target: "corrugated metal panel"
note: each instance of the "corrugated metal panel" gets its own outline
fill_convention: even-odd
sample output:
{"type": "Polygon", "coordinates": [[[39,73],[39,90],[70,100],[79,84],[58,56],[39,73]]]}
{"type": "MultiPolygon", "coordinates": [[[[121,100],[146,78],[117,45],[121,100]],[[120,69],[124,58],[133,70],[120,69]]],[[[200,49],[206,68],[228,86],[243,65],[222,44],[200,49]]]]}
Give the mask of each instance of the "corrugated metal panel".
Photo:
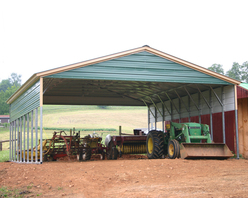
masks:
{"type": "Polygon", "coordinates": [[[244,98],[248,98],[248,90],[243,87],[237,86],[237,98],[239,99],[244,98]]]}
{"type": "Polygon", "coordinates": [[[243,88],[248,90],[248,83],[242,83],[238,86],[244,87],[243,88]]]}
{"type": "Polygon", "coordinates": [[[27,90],[16,100],[11,104],[11,121],[12,121],[24,115],[34,109],[40,106],[40,81],[38,81],[27,90]]]}
{"type": "Polygon", "coordinates": [[[45,77],[52,78],[62,78],[85,79],[112,80],[139,81],[167,82],[191,83],[212,84],[218,84],[229,85],[230,83],[197,71],[187,67],[163,58],[147,52],[141,52],[134,54],[130,55],[107,61],[63,72],[52,75],[45,77]]]}
{"type": "MultiPolygon", "coordinates": [[[[224,88],[224,111],[229,111],[234,110],[234,95],[233,86],[227,86],[225,87],[224,88]]],[[[202,115],[208,114],[211,112],[210,111],[206,103],[202,97],[201,96],[199,101],[199,94],[198,93],[190,95],[198,106],[200,101],[201,116],[202,115]]],[[[195,116],[199,116],[199,112],[194,103],[190,100],[188,96],[183,96],[185,97],[181,97],[185,104],[190,111],[190,113],[191,117],[195,116]],[[187,105],[190,103],[190,106],[187,105]]],[[[211,94],[212,108],[212,113],[215,113],[222,112],[222,108],[213,93],[211,94]]],[[[187,110],[183,104],[181,104],[180,113],[181,111],[181,118],[184,118],[189,116],[189,114],[187,110]]],[[[175,119],[179,119],[179,115],[175,109],[173,105],[172,104],[173,114],[172,118],[175,119]]],[[[210,104],[209,97],[209,90],[202,92],[204,96],[208,101],[210,104]]],[[[172,100],[177,109],[179,110],[179,99],[174,99],[172,100]]],[[[214,90],[218,96],[220,99],[221,97],[221,88],[216,88],[214,90]]],[[[167,120],[171,120],[171,117],[165,108],[165,115],[164,119],[167,120]]],[[[171,105],[170,101],[168,101],[164,102],[164,103],[170,111],[171,105]]],[[[162,118],[159,113],[157,116],[158,116],[157,121],[162,121],[162,118]]],[[[150,122],[154,122],[155,120],[151,114],[150,117],[150,122]]],[[[157,106],[161,106],[161,103],[158,103],[157,106]]],[[[151,105],[151,109],[155,108],[153,107],[155,106],[151,105]]]]}

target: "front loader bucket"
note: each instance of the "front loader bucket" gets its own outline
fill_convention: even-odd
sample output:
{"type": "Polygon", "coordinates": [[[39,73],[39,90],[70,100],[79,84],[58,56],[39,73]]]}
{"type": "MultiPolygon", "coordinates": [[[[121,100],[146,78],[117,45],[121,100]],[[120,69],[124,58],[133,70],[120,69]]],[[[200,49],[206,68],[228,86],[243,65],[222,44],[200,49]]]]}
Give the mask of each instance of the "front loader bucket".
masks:
{"type": "Polygon", "coordinates": [[[198,159],[202,158],[213,159],[226,159],[232,157],[233,157],[233,155],[231,151],[229,149],[226,144],[222,143],[181,143],[180,148],[180,152],[181,158],[186,159],[198,159]]]}

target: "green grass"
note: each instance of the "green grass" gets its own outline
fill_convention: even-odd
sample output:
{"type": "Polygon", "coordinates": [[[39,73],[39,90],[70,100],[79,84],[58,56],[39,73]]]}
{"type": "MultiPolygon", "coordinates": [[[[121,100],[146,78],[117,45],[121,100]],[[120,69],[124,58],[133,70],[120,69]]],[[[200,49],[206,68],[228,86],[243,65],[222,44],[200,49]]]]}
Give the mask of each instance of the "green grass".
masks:
{"type": "Polygon", "coordinates": [[[63,106],[59,105],[57,106],[51,105],[47,105],[43,107],[43,127],[53,128],[55,127],[66,128],[70,129],[74,127],[78,130],[85,129],[101,129],[112,128],[118,131],[119,126],[122,126],[122,131],[125,133],[132,133],[133,128],[143,128],[147,127],[147,111],[146,107],[109,107],[106,109],[101,109],[96,106],[63,106]]]}
{"type": "Polygon", "coordinates": [[[2,150],[4,151],[0,151],[0,162],[4,162],[9,160],[9,150],[2,150]]]}
{"type": "Polygon", "coordinates": [[[3,187],[0,188],[0,197],[18,197],[20,198],[24,196],[19,194],[21,193],[18,191],[21,191],[17,189],[11,190],[13,189],[8,189],[8,188],[3,186],[3,187]]]}

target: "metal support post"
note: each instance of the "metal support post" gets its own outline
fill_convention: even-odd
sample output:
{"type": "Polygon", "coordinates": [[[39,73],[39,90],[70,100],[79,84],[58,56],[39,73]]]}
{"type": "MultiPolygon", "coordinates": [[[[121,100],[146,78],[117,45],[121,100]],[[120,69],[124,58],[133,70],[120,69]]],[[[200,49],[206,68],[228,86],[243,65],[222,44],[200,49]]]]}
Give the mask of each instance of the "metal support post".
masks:
{"type": "Polygon", "coordinates": [[[35,133],[36,137],[35,140],[36,138],[35,143],[35,161],[37,164],[38,160],[38,150],[37,152],[38,144],[38,108],[36,108],[35,111],[35,133]]]}
{"type": "Polygon", "coordinates": [[[14,142],[13,143],[14,139],[13,137],[14,137],[13,133],[14,135],[14,130],[15,126],[14,125],[14,121],[12,121],[12,136],[11,141],[12,139],[11,144],[12,144],[12,148],[11,152],[12,150],[11,155],[11,161],[15,160],[14,159],[13,150],[14,152],[14,146],[13,148],[14,142]]]}
{"type": "Polygon", "coordinates": [[[200,93],[198,93],[198,106],[200,110],[199,111],[199,122],[201,125],[201,121],[202,109],[200,108],[201,106],[201,102],[200,93]]]}
{"type": "Polygon", "coordinates": [[[221,95],[222,109],[222,119],[223,133],[223,143],[226,143],[225,132],[225,114],[224,109],[225,111],[224,106],[224,95],[225,97],[224,92],[224,88],[222,85],[221,90],[222,94],[221,95]]]}
{"type": "Polygon", "coordinates": [[[144,103],[148,108],[148,109],[155,119],[155,116],[151,110],[150,108],[145,101],[145,100],[142,99],[144,103]]]}
{"type": "Polygon", "coordinates": [[[181,101],[179,99],[179,123],[181,123],[181,101]]]}
{"type": "Polygon", "coordinates": [[[190,117],[190,113],[189,109],[188,109],[186,104],[184,102],[180,96],[177,92],[178,91],[174,90],[182,104],[183,104],[185,108],[189,114],[189,119],[190,117]]]}
{"type": "Polygon", "coordinates": [[[160,110],[158,108],[154,102],[151,97],[149,97],[155,108],[156,109],[158,110],[161,116],[162,116],[162,114],[160,110]]]}
{"type": "MultiPolygon", "coordinates": [[[[23,147],[24,145],[23,154],[23,160],[25,163],[25,146],[26,148],[25,139],[25,126],[26,128],[25,124],[26,126],[25,114],[23,117],[23,147]]],[[[28,152],[28,151],[27,150],[27,152],[28,152]]]]}
{"type": "Polygon", "coordinates": [[[150,130],[150,112],[148,107],[148,133],[150,130]]]}
{"type": "Polygon", "coordinates": [[[10,122],[9,129],[9,161],[11,161],[11,154],[12,146],[11,141],[12,143],[11,136],[12,126],[12,122],[10,122]]]}
{"type": "Polygon", "coordinates": [[[33,111],[32,109],[31,116],[31,164],[33,161],[33,111]]]}
{"type": "Polygon", "coordinates": [[[17,149],[16,148],[16,120],[14,121],[15,129],[15,142],[14,146],[15,144],[14,155],[14,161],[16,161],[16,156],[17,158],[16,153],[17,149]]]}
{"type": "Polygon", "coordinates": [[[236,137],[236,143],[237,155],[237,159],[239,159],[239,141],[238,126],[238,111],[237,96],[237,87],[238,86],[234,85],[234,101],[235,117],[235,121],[236,137]]]}
{"type": "Polygon", "coordinates": [[[189,122],[191,122],[191,108],[190,97],[188,95],[188,100],[189,114],[189,122]]]}
{"type": "Polygon", "coordinates": [[[27,115],[27,163],[29,163],[29,112],[27,115]]]}
{"type": "Polygon", "coordinates": [[[212,105],[212,96],[211,92],[212,94],[211,90],[209,90],[210,102],[210,108],[211,106],[210,111],[210,124],[211,136],[212,142],[213,140],[213,128],[212,113],[213,110],[212,105]]]}
{"type": "Polygon", "coordinates": [[[174,117],[172,116],[174,115],[173,112],[173,107],[172,103],[170,103],[171,111],[171,121],[172,121],[174,117]]]}
{"type": "Polygon", "coordinates": [[[184,88],[192,102],[193,102],[198,111],[199,113],[200,111],[200,110],[198,106],[191,96],[187,89],[186,88],[185,86],[184,88]]]}
{"type": "MultiPolygon", "coordinates": [[[[172,99],[171,101],[171,99],[167,93],[165,93],[168,98],[173,106],[177,112],[179,114],[180,114],[179,111],[175,105],[173,101],[172,99]]],[[[172,113],[172,110],[171,111],[172,113]]]]}
{"type": "Polygon", "coordinates": [[[157,130],[157,108],[155,108],[155,130],[157,130]]]}
{"type": "MultiPolygon", "coordinates": [[[[222,108],[222,120],[223,134],[223,143],[226,143],[225,134],[225,120],[224,109],[224,105],[221,100],[216,93],[212,87],[210,86],[211,89],[215,96],[222,108]]],[[[222,100],[223,98],[223,85],[221,90],[222,100]]]]}
{"type": "Polygon", "coordinates": [[[16,120],[18,121],[17,126],[18,124],[17,131],[17,151],[16,149],[17,157],[17,162],[19,162],[19,152],[20,146],[19,148],[20,144],[19,142],[20,140],[19,124],[19,118],[16,120]]]}
{"type": "Polygon", "coordinates": [[[42,151],[43,147],[42,149],[43,141],[43,116],[42,111],[43,109],[41,105],[40,108],[40,162],[42,165],[43,158],[42,160],[43,156],[43,149],[42,151]]]}
{"type": "Polygon", "coordinates": [[[23,158],[22,160],[22,117],[20,117],[20,160],[18,161],[22,162],[23,158]]]}
{"type": "Polygon", "coordinates": [[[165,129],[164,122],[165,122],[164,117],[165,116],[164,113],[164,108],[162,103],[162,115],[163,113],[162,122],[162,129],[164,133],[165,129]]]}
{"type": "Polygon", "coordinates": [[[171,113],[167,107],[162,100],[158,94],[156,94],[165,108],[166,108],[167,112],[171,115],[171,113]]]}

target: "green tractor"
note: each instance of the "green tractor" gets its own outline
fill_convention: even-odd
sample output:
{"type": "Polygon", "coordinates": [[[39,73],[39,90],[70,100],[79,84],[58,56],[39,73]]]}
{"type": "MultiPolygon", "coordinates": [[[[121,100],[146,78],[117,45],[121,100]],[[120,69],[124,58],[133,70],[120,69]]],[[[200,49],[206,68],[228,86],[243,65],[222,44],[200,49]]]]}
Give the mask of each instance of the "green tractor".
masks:
{"type": "Polygon", "coordinates": [[[146,147],[147,151],[147,155],[149,159],[158,159],[162,157],[168,155],[169,159],[181,158],[185,159],[204,158],[208,158],[225,159],[229,158],[233,156],[232,152],[229,149],[226,144],[220,143],[213,143],[210,136],[209,130],[209,126],[205,124],[193,123],[177,123],[171,122],[171,124],[166,126],[167,132],[165,133],[162,131],[153,130],[148,133],[147,138],[146,147]]]}

